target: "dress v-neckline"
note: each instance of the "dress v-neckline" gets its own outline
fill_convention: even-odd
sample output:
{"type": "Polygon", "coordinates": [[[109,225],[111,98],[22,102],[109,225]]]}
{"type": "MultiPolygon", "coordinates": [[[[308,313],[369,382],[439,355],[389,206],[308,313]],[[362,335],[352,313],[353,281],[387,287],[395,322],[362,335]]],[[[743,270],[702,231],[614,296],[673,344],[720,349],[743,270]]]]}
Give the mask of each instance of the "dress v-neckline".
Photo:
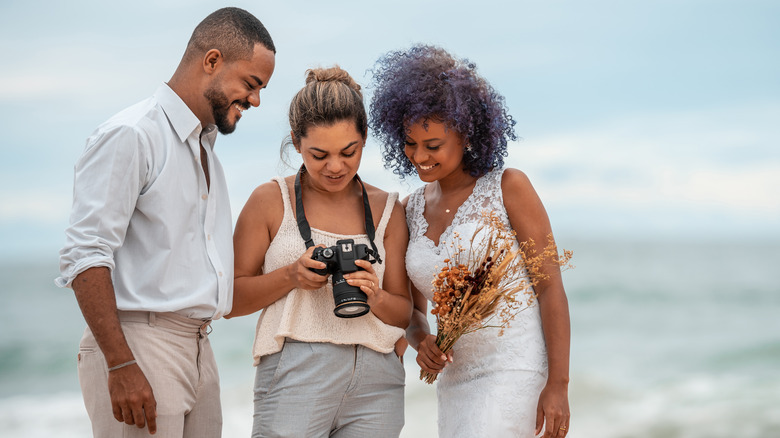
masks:
{"type": "Polygon", "coordinates": [[[487,174],[481,176],[477,179],[471,192],[468,196],[457,208],[455,214],[450,222],[441,233],[438,237],[437,242],[426,235],[430,224],[425,216],[425,211],[427,207],[427,202],[425,198],[425,185],[420,193],[422,208],[420,214],[423,225],[421,226],[420,233],[421,237],[427,241],[429,245],[438,253],[442,242],[442,237],[448,234],[453,227],[456,221],[462,213],[461,211],[466,204],[470,202],[472,198],[475,194],[480,183],[487,174]]]}

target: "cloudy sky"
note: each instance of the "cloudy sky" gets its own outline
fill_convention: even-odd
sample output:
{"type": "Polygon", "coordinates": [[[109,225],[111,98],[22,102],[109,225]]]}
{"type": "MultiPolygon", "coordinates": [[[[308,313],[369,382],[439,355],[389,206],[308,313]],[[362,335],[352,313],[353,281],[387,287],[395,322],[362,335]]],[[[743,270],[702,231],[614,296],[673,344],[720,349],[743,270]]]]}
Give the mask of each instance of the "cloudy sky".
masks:
{"type": "MultiPolygon", "coordinates": [[[[285,115],[291,96],[302,86],[305,68],[340,64],[361,83],[368,84],[368,70],[380,54],[419,42],[437,44],[476,63],[481,73],[504,94],[522,140],[510,146],[509,164],[528,173],[545,203],[558,237],[582,239],[770,239],[780,241],[780,122],[780,3],[773,1],[664,0],[644,1],[421,1],[239,1],[232,3],[190,0],[137,0],[132,2],[3,0],[0,4],[0,45],[6,64],[0,72],[0,149],[0,258],[46,255],[54,258],[62,242],[71,200],[73,165],[91,131],[112,114],[150,95],[175,69],[194,26],[210,12],[227,4],[242,7],[257,15],[270,31],[278,50],[276,70],[260,106],[245,113],[235,134],[218,139],[217,149],[227,172],[235,218],[253,188],[279,172],[279,144],[288,129],[285,115]]],[[[361,169],[364,179],[383,188],[408,193],[418,182],[399,183],[381,167],[377,143],[371,138],[361,169]]]]}

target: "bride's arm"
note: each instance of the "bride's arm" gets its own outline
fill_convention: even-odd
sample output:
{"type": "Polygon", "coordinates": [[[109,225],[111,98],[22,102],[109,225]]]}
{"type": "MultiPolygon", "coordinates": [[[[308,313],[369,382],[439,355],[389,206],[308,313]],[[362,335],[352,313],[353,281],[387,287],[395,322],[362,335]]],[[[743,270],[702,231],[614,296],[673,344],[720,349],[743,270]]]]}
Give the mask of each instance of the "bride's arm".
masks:
{"type": "Polygon", "coordinates": [[[410,324],[406,331],[406,338],[412,348],[419,351],[419,345],[427,336],[431,335],[429,325],[427,318],[427,299],[418,291],[414,285],[410,285],[412,293],[413,305],[412,315],[410,324]]]}
{"type": "MultiPolygon", "coordinates": [[[[552,260],[543,265],[542,272],[548,276],[546,280],[539,282],[535,287],[548,354],[548,378],[547,383],[541,394],[537,411],[537,433],[541,428],[542,421],[546,421],[553,434],[557,433],[560,425],[568,424],[569,418],[568,389],[569,378],[570,324],[568,304],[561,277],[560,269],[556,261],[552,260]]],[[[511,225],[516,233],[518,241],[522,242],[531,239],[536,243],[536,251],[542,251],[552,233],[548,216],[542,203],[527,176],[517,169],[507,169],[502,176],[502,190],[505,205],[511,225]]]]}
{"type": "Polygon", "coordinates": [[[445,367],[448,361],[452,362],[452,354],[445,355],[436,344],[436,335],[431,333],[427,317],[427,300],[420,291],[411,285],[412,294],[414,306],[411,321],[406,333],[406,337],[410,345],[418,352],[416,360],[422,370],[432,373],[438,373],[445,367]]]}

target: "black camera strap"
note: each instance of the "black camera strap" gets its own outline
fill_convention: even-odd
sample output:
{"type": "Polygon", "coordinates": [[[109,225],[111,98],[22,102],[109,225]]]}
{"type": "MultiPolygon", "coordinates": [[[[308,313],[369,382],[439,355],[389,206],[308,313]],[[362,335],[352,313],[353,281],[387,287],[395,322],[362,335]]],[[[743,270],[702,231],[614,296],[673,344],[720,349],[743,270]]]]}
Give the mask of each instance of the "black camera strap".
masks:
{"type": "MultiPolygon", "coordinates": [[[[302,165],[296,176],[294,185],[296,201],[296,219],[300,233],[308,248],[314,245],[311,235],[311,228],[306,218],[303,204],[300,178],[305,169],[302,165]]],[[[355,178],[361,187],[364,207],[366,233],[369,239],[374,254],[373,255],[378,263],[382,263],[379,253],[374,241],[375,235],[375,229],[371,210],[366,190],[359,176],[356,173],[355,178]]]]}
{"type": "Polygon", "coordinates": [[[302,192],[300,180],[303,169],[303,165],[296,175],[294,186],[296,202],[296,218],[300,234],[304,240],[307,248],[314,246],[314,244],[311,235],[311,229],[305,216],[304,208],[302,198],[302,192]]]}

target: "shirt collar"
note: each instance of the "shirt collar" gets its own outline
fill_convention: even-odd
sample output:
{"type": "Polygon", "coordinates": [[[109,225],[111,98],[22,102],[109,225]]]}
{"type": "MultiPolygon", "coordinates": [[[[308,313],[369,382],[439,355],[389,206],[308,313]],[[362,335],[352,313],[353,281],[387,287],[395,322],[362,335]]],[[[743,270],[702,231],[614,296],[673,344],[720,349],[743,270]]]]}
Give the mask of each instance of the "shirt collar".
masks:
{"type": "Polygon", "coordinates": [[[202,129],[200,121],[182,99],[164,82],[157,89],[154,95],[156,99],[159,103],[166,115],[180,141],[185,142],[193,133],[197,136],[201,135],[201,131],[203,131],[203,137],[207,138],[212,149],[217,131],[215,125],[207,125],[205,129],[202,129]]]}

